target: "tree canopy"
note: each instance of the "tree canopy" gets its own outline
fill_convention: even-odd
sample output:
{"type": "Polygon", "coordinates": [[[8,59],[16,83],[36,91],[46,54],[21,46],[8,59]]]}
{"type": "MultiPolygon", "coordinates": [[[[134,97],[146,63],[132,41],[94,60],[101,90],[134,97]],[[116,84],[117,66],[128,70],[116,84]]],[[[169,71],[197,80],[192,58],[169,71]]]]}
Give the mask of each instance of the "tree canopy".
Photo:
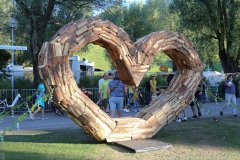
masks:
{"type": "Polygon", "coordinates": [[[40,77],[37,69],[38,63],[38,55],[42,45],[44,41],[49,40],[49,38],[53,36],[58,29],[62,27],[62,25],[67,23],[70,21],[87,17],[92,15],[93,8],[99,8],[109,6],[115,2],[110,0],[73,0],[69,1],[67,0],[16,0],[15,10],[16,16],[18,15],[22,28],[21,28],[24,32],[26,37],[24,38],[29,47],[29,53],[30,53],[33,66],[34,79],[35,83],[40,77]]]}
{"type": "Polygon", "coordinates": [[[225,72],[237,72],[240,70],[239,65],[240,54],[239,45],[240,35],[239,29],[240,21],[239,23],[240,11],[240,1],[236,0],[211,0],[213,1],[205,0],[191,0],[187,1],[181,0],[173,0],[171,7],[175,12],[179,13],[179,23],[181,27],[191,31],[195,35],[199,35],[200,39],[204,40],[201,48],[207,47],[207,50],[210,50],[214,52],[218,52],[218,55],[221,61],[222,67],[225,72]],[[208,44],[204,42],[210,42],[208,44]]]}
{"type": "MultiPolygon", "coordinates": [[[[147,0],[146,3],[138,2],[131,3],[127,5],[124,0],[33,0],[15,0],[12,6],[12,1],[4,0],[0,0],[0,15],[1,19],[0,26],[0,44],[10,44],[11,40],[10,35],[10,28],[6,25],[10,16],[16,18],[19,24],[15,34],[15,44],[27,45],[30,50],[22,52],[17,51],[16,62],[27,65],[32,65],[34,69],[35,82],[39,77],[37,69],[38,61],[38,55],[43,42],[48,41],[56,32],[60,28],[65,24],[78,19],[90,17],[99,13],[100,18],[109,20],[121,27],[127,32],[133,41],[152,32],[164,30],[169,30],[181,33],[193,42],[203,62],[213,69],[219,68],[216,64],[220,62],[224,72],[239,72],[240,68],[240,32],[238,28],[240,27],[240,0],[187,0],[147,0]]],[[[157,56],[156,61],[162,63],[162,56],[157,56]]]]}
{"type": "Polygon", "coordinates": [[[11,57],[10,53],[4,50],[0,50],[0,67],[1,77],[0,78],[3,79],[7,77],[8,75],[7,76],[5,68],[8,63],[8,61],[9,61],[11,57]]]}

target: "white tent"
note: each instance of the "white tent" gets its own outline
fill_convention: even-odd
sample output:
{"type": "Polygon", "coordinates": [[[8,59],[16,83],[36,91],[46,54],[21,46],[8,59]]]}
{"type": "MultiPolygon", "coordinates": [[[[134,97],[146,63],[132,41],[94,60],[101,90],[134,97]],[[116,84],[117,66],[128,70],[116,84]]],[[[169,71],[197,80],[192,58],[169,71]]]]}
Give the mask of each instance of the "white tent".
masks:
{"type": "Polygon", "coordinates": [[[226,74],[215,71],[205,71],[204,70],[203,75],[208,81],[210,86],[218,86],[221,81],[225,80],[225,75],[226,74]]]}

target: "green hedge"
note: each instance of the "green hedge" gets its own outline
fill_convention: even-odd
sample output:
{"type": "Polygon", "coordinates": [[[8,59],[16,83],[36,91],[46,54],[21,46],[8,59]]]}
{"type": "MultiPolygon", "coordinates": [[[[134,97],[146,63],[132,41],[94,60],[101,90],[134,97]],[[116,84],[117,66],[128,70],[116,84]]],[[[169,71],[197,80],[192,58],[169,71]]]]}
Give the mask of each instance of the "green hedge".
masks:
{"type": "Polygon", "coordinates": [[[98,88],[98,80],[101,79],[101,76],[84,76],[86,77],[82,77],[81,76],[80,81],[78,84],[79,88],[83,87],[88,88],[98,88]]]}
{"type": "MultiPolygon", "coordinates": [[[[16,78],[15,77],[14,84],[14,89],[33,89],[34,87],[33,82],[31,80],[23,78],[18,78],[20,77],[16,78]]],[[[11,78],[9,79],[0,79],[0,89],[11,89],[11,78]]]]}

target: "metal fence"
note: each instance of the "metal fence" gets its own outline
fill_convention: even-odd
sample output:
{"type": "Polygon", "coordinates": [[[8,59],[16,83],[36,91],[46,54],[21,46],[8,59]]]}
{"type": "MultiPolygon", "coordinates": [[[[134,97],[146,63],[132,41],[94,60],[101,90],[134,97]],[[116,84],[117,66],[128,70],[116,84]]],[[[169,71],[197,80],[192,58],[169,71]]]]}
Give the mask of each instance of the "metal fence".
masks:
{"type": "MultiPolygon", "coordinates": [[[[28,102],[28,103],[30,106],[35,103],[34,102],[36,97],[37,96],[34,96],[36,92],[36,89],[13,89],[15,90],[9,89],[0,89],[0,100],[2,100],[6,99],[9,106],[10,105],[11,105],[15,97],[19,94],[21,95],[21,99],[19,99],[19,101],[15,104],[17,105],[21,104],[27,97],[31,97],[28,102]]],[[[23,112],[27,110],[26,106],[22,105],[22,106],[17,108],[17,109],[13,110],[16,112],[23,112]]],[[[46,109],[46,111],[50,111],[52,110],[50,106],[51,105],[46,105],[45,111],[46,109]]]]}
{"type": "MultiPolygon", "coordinates": [[[[26,99],[29,96],[33,97],[30,100],[31,104],[34,104],[36,96],[34,96],[36,92],[36,89],[14,89],[13,92],[13,99],[12,96],[12,90],[10,89],[0,89],[0,100],[8,99],[7,100],[9,105],[11,104],[13,100],[17,95],[18,93],[21,95],[22,99],[26,99]]],[[[98,101],[99,97],[99,92],[98,88],[86,88],[86,90],[91,92],[94,94],[90,95],[90,97],[91,100],[96,103],[98,101]]],[[[140,91],[143,97],[142,98],[140,102],[140,106],[142,106],[146,104],[148,99],[148,96],[149,94],[145,88],[139,88],[140,91]]],[[[51,111],[55,110],[55,106],[51,103],[47,102],[46,103],[45,111],[51,111]]],[[[22,112],[26,109],[23,108],[19,108],[21,109],[16,110],[16,112],[22,112]]],[[[168,87],[166,86],[160,86],[157,88],[161,89],[165,89],[168,87]]],[[[126,105],[127,101],[127,96],[124,100],[124,105],[126,105]]]]}

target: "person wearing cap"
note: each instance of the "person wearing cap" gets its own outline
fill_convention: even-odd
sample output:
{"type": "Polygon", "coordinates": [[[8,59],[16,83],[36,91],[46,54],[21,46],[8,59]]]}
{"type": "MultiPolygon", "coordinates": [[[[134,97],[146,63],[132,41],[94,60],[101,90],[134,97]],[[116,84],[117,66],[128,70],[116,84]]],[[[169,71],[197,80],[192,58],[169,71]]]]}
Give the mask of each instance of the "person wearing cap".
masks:
{"type": "Polygon", "coordinates": [[[157,91],[156,93],[157,86],[156,88],[157,84],[156,80],[156,76],[154,73],[151,77],[149,84],[150,82],[150,90],[151,102],[153,98],[157,96],[157,91]]]}
{"type": "Polygon", "coordinates": [[[46,118],[44,116],[44,109],[45,105],[44,96],[45,89],[44,85],[41,80],[38,80],[38,87],[36,95],[37,95],[37,100],[36,98],[35,104],[37,107],[37,108],[32,115],[31,113],[30,115],[30,117],[33,121],[34,119],[34,115],[41,111],[42,115],[42,119],[46,118]]]}

